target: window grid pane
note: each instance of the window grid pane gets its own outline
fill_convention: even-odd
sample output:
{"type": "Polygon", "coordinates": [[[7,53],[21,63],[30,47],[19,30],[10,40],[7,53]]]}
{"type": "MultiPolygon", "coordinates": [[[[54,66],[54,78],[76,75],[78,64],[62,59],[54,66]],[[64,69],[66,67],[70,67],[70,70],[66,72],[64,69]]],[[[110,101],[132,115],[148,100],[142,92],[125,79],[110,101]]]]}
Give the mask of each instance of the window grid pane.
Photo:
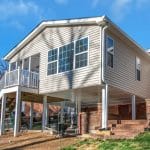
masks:
{"type": "Polygon", "coordinates": [[[114,47],[114,42],[112,38],[108,37],[107,38],[107,49],[114,47]]]}
{"type": "Polygon", "coordinates": [[[76,41],[76,48],[75,53],[77,54],[88,50],[88,38],[86,38],[76,41]]]}
{"type": "Polygon", "coordinates": [[[52,49],[54,50],[50,50],[48,53],[48,62],[51,62],[57,60],[57,53],[58,49],[52,49]]]}
{"type": "Polygon", "coordinates": [[[108,55],[107,58],[107,65],[113,68],[113,55],[110,53],[106,54],[108,55]]]}
{"type": "Polygon", "coordinates": [[[55,62],[49,63],[48,66],[48,75],[55,74],[57,73],[57,61],[55,62]]]}
{"type": "Polygon", "coordinates": [[[136,57],[136,80],[141,81],[141,63],[140,58],[136,57]]]}
{"type": "Polygon", "coordinates": [[[76,61],[75,68],[79,68],[82,67],[87,66],[87,53],[81,53],[83,54],[76,55],[76,61]]]}
{"type": "Polygon", "coordinates": [[[136,71],[137,76],[137,80],[140,81],[141,79],[141,74],[140,70],[137,69],[137,73],[136,71]]]}
{"type": "Polygon", "coordinates": [[[107,59],[107,66],[111,67],[112,68],[113,68],[114,58],[114,41],[111,37],[107,36],[106,43],[106,47],[107,57],[106,61],[107,59]]]}
{"type": "Polygon", "coordinates": [[[66,45],[62,47],[60,47],[59,52],[59,72],[63,72],[68,71],[73,69],[73,64],[74,50],[74,43],[73,43],[66,45]]]}

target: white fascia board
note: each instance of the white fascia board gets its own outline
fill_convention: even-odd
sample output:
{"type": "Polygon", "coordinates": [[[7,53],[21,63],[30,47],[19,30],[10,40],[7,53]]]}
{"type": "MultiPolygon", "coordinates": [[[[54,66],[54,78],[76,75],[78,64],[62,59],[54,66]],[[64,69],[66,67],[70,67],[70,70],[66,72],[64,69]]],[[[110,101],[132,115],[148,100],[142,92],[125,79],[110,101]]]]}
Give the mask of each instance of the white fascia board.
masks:
{"type": "Polygon", "coordinates": [[[77,19],[64,20],[52,21],[47,21],[43,22],[34,29],[30,34],[15,47],[4,57],[4,60],[10,60],[13,55],[14,55],[27,43],[35,36],[43,29],[46,27],[55,26],[67,26],[71,25],[84,24],[100,24],[100,22],[102,22],[105,17],[106,16],[104,16],[100,17],[89,18],[77,19]]]}
{"type": "Polygon", "coordinates": [[[142,52],[148,56],[149,58],[149,54],[144,50],[146,49],[143,48],[134,40],[125,32],[119,27],[110,20],[109,18],[105,17],[105,21],[109,22],[110,26],[111,25],[115,28],[122,34],[130,41],[135,45],[136,45],[136,48],[137,46],[140,50],[142,52]]]}

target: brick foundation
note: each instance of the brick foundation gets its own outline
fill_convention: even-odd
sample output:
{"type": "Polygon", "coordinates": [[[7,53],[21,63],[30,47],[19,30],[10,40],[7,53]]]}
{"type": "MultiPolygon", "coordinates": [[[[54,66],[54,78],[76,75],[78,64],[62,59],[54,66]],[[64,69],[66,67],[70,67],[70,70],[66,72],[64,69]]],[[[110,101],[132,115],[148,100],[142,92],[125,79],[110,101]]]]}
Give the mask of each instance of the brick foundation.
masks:
{"type": "MultiPolygon", "coordinates": [[[[101,128],[101,118],[102,108],[101,104],[97,104],[97,107],[90,107],[82,108],[82,112],[80,114],[80,118],[78,123],[80,123],[79,126],[80,134],[91,133],[95,130],[101,128]]],[[[108,111],[108,120],[131,120],[131,115],[132,109],[131,104],[127,104],[125,105],[119,105],[109,106],[108,111]]],[[[136,105],[136,113],[137,119],[146,119],[146,107],[145,103],[139,103],[137,104],[136,105]]],[[[147,104],[147,116],[150,120],[150,100],[147,104]]]]}
{"type": "Polygon", "coordinates": [[[97,104],[97,107],[87,108],[82,109],[82,113],[80,113],[80,121],[78,122],[82,123],[78,126],[80,126],[79,131],[80,129],[80,134],[90,133],[91,132],[101,127],[101,104],[97,104]]]}

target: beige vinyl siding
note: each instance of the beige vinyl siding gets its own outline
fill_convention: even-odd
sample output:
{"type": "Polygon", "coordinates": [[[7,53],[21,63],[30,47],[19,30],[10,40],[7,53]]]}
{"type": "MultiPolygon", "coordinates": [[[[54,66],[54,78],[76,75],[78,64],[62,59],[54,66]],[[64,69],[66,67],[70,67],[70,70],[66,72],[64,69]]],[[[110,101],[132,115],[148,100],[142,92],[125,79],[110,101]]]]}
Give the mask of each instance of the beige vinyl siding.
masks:
{"type": "Polygon", "coordinates": [[[23,48],[9,61],[13,62],[20,59],[23,59],[32,55],[40,53],[40,88],[39,92],[42,93],[49,93],[61,91],[66,90],[72,88],[78,88],[88,86],[94,86],[100,84],[101,79],[100,78],[101,55],[100,52],[100,27],[96,25],[83,25],[81,26],[77,25],[77,26],[55,27],[48,27],[46,28],[23,48]],[[86,67],[81,68],[77,69],[75,71],[69,72],[71,73],[67,72],[47,76],[48,53],[49,50],[55,48],[62,46],[71,42],[79,39],[84,37],[89,37],[89,65],[86,67]]]}
{"type": "Polygon", "coordinates": [[[100,56],[100,27],[96,26],[85,26],[79,27],[81,26],[77,27],[68,27],[50,28],[46,28],[45,32],[46,37],[44,38],[50,40],[48,41],[47,41],[49,49],[43,51],[41,54],[40,73],[40,93],[47,93],[52,92],[61,91],[74,88],[79,88],[89,86],[94,86],[100,84],[100,56]],[[47,54],[50,49],[62,46],[62,45],[70,43],[70,42],[84,37],[89,37],[89,65],[85,67],[76,69],[76,70],[70,72],[66,72],[47,76],[47,64],[48,56],[47,54]]]}
{"type": "Polygon", "coordinates": [[[149,59],[146,57],[142,56],[142,54],[138,53],[136,49],[130,47],[126,41],[120,40],[122,39],[118,37],[111,33],[107,33],[107,35],[110,35],[115,41],[114,60],[114,67],[112,68],[106,66],[105,75],[106,82],[111,85],[119,88],[123,90],[132,94],[134,94],[144,98],[150,97],[150,64],[150,59],[149,59]],[[137,81],[136,78],[135,63],[136,65],[136,57],[139,57],[141,61],[141,67],[142,65],[141,74],[141,81],[137,81]]]}

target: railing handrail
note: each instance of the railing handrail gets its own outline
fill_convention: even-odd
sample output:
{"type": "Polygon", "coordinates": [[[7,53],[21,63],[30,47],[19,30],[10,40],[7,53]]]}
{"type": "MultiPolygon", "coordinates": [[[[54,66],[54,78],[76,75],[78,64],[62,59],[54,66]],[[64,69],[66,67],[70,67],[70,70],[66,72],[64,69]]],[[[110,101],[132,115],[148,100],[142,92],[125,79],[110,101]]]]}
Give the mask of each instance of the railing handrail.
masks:
{"type": "Polygon", "coordinates": [[[0,84],[3,85],[3,84],[5,85],[1,88],[0,86],[0,91],[3,87],[4,88],[17,85],[25,86],[31,88],[39,88],[39,73],[33,71],[25,70],[19,68],[17,69],[16,69],[12,71],[6,71],[4,75],[1,79],[3,78],[3,82],[2,80],[0,80],[0,84]],[[27,74],[25,73],[26,71],[27,73],[27,74]]]}

